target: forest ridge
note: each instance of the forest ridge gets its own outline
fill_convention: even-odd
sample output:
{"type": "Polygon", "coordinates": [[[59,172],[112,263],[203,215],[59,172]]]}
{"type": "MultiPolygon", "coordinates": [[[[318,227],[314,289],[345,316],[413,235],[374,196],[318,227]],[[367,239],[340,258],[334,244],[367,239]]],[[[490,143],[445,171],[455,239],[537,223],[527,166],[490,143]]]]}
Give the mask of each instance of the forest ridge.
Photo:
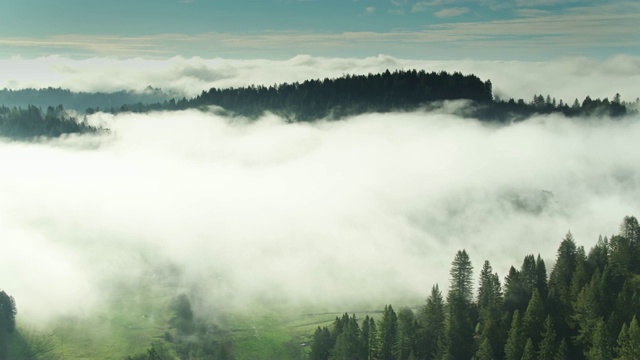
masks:
{"type": "Polygon", "coordinates": [[[628,104],[623,102],[618,93],[611,99],[593,99],[588,96],[581,102],[577,99],[570,105],[549,96],[535,95],[531,101],[510,99],[506,100],[494,98],[491,80],[483,81],[475,75],[464,75],[459,72],[427,72],[423,70],[391,71],[382,73],[363,75],[346,75],[335,79],[309,80],[300,83],[232,88],[212,88],[191,99],[184,98],[177,100],[157,89],[149,87],[141,94],[123,91],[112,93],[75,93],[61,89],[0,90],[0,136],[13,139],[25,139],[41,137],[55,137],[65,134],[94,132],[99,130],[87,125],[79,117],[101,111],[113,113],[163,111],[194,109],[209,111],[213,108],[224,115],[241,116],[255,119],[267,112],[276,114],[291,122],[327,119],[335,120],[366,113],[383,113],[397,111],[412,111],[424,108],[432,108],[444,101],[464,100],[468,102],[456,111],[456,115],[500,123],[523,120],[537,114],[560,113],[568,117],[595,116],[621,117],[629,113],[628,104]],[[70,115],[65,109],[72,109],[80,113],[70,115]]]}

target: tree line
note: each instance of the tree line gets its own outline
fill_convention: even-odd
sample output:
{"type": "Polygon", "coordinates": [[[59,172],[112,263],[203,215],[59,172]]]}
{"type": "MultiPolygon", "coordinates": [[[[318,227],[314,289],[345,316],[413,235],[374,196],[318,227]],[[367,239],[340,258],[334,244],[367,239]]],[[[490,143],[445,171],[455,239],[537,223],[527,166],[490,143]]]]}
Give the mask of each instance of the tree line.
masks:
{"type": "Polygon", "coordinates": [[[587,96],[581,103],[577,100],[570,106],[562,101],[557,102],[549,96],[535,95],[532,101],[494,99],[491,80],[483,81],[473,74],[465,75],[459,72],[427,72],[423,70],[397,70],[393,72],[387,71],[381,73],[364,75],[347,75],[332,79],[318,79],[268,86],[253,86],[234,88],[212,88],[191,99],[173,99],[151,104],[137,103],[110,109],[111,112],[140,112],[189,109],[193,108],[208,109],[213,106],[228,114],[256,118],[268,111],[281,116],[290,121],[312,121],[322,119],[339,119],[364,113],[402,111],[410,111],[448,100],[466,100],[471,103],[460,111],[458,115],[478,118],[484,121],[504,122],[525,119],[535,114],[561,113],[567,116],[604,116],[619,117],[628,113],[627,106],[617,93],[613,99],[593,99],[587,96]]]}
{"type": "Polygon", "coordinates": [[[558,249],[554,266],[548,277],[545,263],[540,256],[526,255],[519,269],[512,266],[503,282],[493,270],[489,261],[484,261],[477,280],[478,288],[474,291],[473,269],[469,256],[465,250],[458,251],[451,265],[449,290],[445,298],[437,284],[433,286],[425,304],[417,311],[405,307],[395,311],[391,305],[386,306],[380,319],[376,320],[368,316],[360,320],[355,315],[337,317],[331,327],[318,327],[313,335],[310,360],[344,359],[379,360],[437,359],[442,360],[535,360],[612,360],[640,360],[640,327],[638,323],[640,312],[640,227],[635,217],[624,217],[620,234],[602,238],[587,252],[583,246],[578,246],[570,232],[565,236],[558,249]]]}

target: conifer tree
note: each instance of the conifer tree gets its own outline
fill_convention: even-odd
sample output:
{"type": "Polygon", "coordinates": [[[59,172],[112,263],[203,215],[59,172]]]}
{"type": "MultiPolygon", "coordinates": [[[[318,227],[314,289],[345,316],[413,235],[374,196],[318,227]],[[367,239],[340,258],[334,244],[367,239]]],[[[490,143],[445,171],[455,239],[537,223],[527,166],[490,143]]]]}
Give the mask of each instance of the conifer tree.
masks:
{"type": "Polygon", "coordinates": [[[592,337],[592,344],[586,353],[587,360],[608,360],[613,359],[613,353],[612,348],[610,342],[610,338],[608,330],[605,322],[602,318],[597,321],[592,337]]]}
{"type": "Polygon", "coordinates": [[[445,304],[441,293],[437,284],[434,285],[423,309],[423,327],[420,344],[422,344],[420,352],[425,359],[436,359],[442,352],[442,346],[445,336],[445,304]]]}
{"type": "Polygon", "coordinates": [[[563,338],[560,343],[556,355],[556,360],[570,360],[569,349],[567,341],[563,338]]]}
{"type": "Polygon", "coordinates": [[[528,338],[526,342],[521,360],[535,360],[537,359],[534,345],[532,339],[528,338]]]}
{"type": "Polygon", "coordinates": [[[473,290],[472,287],[472,273],[473,269],[468,255],[465,250],[460,250],[455,256],[450,273],[451,277],[451,282],[449,292],[447,297],[448,315],[448,321],[446,331],[446,355],[454,359],[469,359],[473,354],[473,325],[471,321],[471,302],[473,290]]]}
{"type": "Polygon", "coordinates": [[[397,316],[391,305],[387,305],[384,310],[383,317],[380,321],[379,325],[380,351],[379,355],[381,359],[394,359],[394,348],[397,337],[397,316]]]}
{"type": "Polygon", "coordinates": [[[543,324],[545,317],[545,311],[542,299],[537,288],[535,288],[533,293],[529,302],[523,321],[524,332],[525,336],[532,340],[534,345],[536,345],[540,342],[543,329],[543,324]]]}
{"type": "Polygon", "coordinates": [[[519,310],[516,310],[514,313],[506,344],[505,345],[505,360],[520,360],[524,351],[525,341],[522,322],[519,310]]]}
{"type": "Polygon", "coordinates": [[[616,360],[633,360],[640,359],[640,328],[636,317],[634,317],[628,326],[624,324],[618,337],[616,350],[617,354],[616,360]]]}
{"type": "Polygon", "coordinates": [[[552,320],[550,316],[547,316],[545,320],[544,327],[542,334],[542,339],[539,345],[538,356],[538,360],[555,360],[557,349],[556,335],[552,320]]]}

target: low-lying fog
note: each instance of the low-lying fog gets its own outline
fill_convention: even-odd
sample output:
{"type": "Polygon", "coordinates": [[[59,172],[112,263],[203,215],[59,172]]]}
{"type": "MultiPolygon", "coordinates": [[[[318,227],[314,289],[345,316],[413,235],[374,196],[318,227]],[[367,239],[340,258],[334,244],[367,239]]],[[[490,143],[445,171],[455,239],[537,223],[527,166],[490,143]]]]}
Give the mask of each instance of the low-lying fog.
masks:
{"type": "MultiPolygon", "coordinates": [[[[495,127],[441,113],[401,113],[364,115],[341,121],[310,124],[287,124],[271,114],[251,124],[195,111],[144,114],[94,115],[89,120],[107,125],[113,132],[101,136],[71,137],[44,143],[0,142],[0,238],[4,247],[0,254],[1,287],[17,299],[21,318],[40,320],[59,315],[89,312],[105,298],[114,279],[136,278],[155,265],[175,264],[181,271],[179,287],[202,286],[213,303],[231,305],[266,299],[335,305],[368,302],[380,307],[399,298],[424,299],[435,282],[447,289],[450,264],[457,250],[467,248],[477,274],[487,258],[502,278],[511,264],[519,266],[527,253],[542,254],[550,271],[558,244],[569,229],[580,244],[591,247],[601,235],[616,233],[624,215],[640,215],[640,120],[571,120],[556,116],[541,117],[504,127],[495,127]]],[[[151,273],[146,280],[160,281],[151,273]]]]}

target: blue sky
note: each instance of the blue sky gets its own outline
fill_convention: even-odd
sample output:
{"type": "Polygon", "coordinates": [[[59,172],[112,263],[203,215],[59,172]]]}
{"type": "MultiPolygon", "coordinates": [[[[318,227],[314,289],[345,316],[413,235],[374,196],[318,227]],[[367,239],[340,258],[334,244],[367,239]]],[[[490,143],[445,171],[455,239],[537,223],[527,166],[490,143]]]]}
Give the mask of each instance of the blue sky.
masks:
{"type": "Polygon", "coordinates": [[[573,56],[607,58],[617,54],[640,55],[640,4],[636,1],[608,0],[601,1],[579,0],[426,0],[152,0],[0,0],[0,56],[36,57],[54,54],[79,58],[99,56],[165,58],[180,55],[185,56],[284,59],[300,54],[321,56],[361,57],[382,54],[408,58],[454,59],[546,59],[573,56]]]}

